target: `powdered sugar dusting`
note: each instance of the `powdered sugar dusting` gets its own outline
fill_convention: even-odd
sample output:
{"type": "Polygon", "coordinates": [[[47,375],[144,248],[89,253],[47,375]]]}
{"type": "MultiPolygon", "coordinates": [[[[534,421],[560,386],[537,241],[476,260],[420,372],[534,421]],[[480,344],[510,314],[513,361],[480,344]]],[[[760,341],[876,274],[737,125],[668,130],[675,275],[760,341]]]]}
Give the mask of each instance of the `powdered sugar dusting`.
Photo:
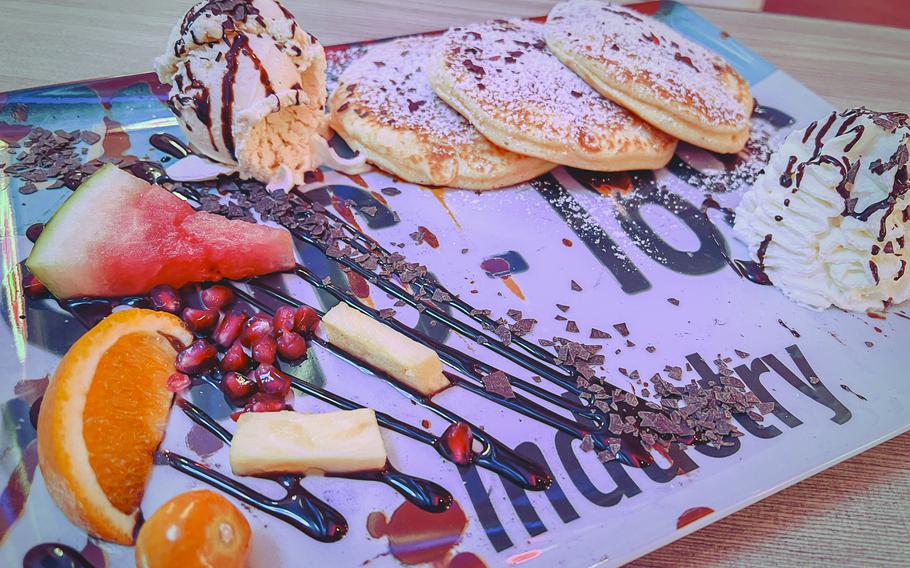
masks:
{"type": "Polygon", "coordinates": [[[363,116],[369,115],[375,120],[389,126],[408,129],[448,144],[468,144],[481,136],[470,123],[435,95],[423,70],[424,65],[437,38],[423,37],[410,37],[374,46],[360,59],[351,64],[341,77],[338,88],[349,90],[347,100],[351,108],[343,112],[356,112],[363,116]]]}
{"type": "Polygon", "coordinates": [[[730,65],[717,55],[691,41],[658,20],[630,9],[593,0],[574,0],[555,6],[546,21],[547,41],[561,45],[574,54],[606,66],[607,73],[621,83],[635,82],[637,86],[650,91],[658,99],[689,107],[710,124],[744,126],[748,123],[750,107],[733,88],[723,81],[742,81],[730,65]]]}
{"type": "Polygon", "coordinates": [[[543,36],[543,25],[521,20],[497,21],[449,30],[439,42],[447,71],[461,92],[497,119],[519,129],[537,128],[548,141],[564,144],[568,141],[594,151],[624,131],[640,136],[651,129],[621,107],[604,98],[558,60],[547,48],[543,36]]]}

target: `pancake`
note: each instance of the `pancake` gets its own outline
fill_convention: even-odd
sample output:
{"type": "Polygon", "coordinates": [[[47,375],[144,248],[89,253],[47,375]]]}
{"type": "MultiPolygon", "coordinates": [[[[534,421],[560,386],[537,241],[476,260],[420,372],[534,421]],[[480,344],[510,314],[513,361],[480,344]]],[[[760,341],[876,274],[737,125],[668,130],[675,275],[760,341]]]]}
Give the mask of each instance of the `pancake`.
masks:
{"type": "Polygon", "coordinates": [[[435,95],[422,69],[436,38],[412,37],[376,45],[343,72],[329,102],[332,127],[352,148],[364,153],[368,161],[404,180],[418,184],[480,190],[492,189],[512,185],[538,176],[553,168],[555,164],[504,150],[483,137],[474,127],[435,95]]]}
{"type": "Polygon", "coordinates": [[[728,153],[740,151],[748,139],[753,100],[747,82],[721,57],[687,39],[661,22],[633,10],[593,0],[574,0],[554,6],[548,17],[545,34],[548,47],[565,64],[606,97],[626,107],[654,126],[684,141],[717,152],[728,153]]]}
{"type": "Polygon", "coordinates": [[[523,20],[497,21],[451,29],[442,36],[433,50],[427,68],[429,79],[437,95],[468,119],[480,132],[494,143],[515,152],[573,167],[601,171],[660,168],[668,162],[675,150],[676,140],[642,121],[625,109],[600,95],[548,51],[543,36],[543,25],[523,20]]]}

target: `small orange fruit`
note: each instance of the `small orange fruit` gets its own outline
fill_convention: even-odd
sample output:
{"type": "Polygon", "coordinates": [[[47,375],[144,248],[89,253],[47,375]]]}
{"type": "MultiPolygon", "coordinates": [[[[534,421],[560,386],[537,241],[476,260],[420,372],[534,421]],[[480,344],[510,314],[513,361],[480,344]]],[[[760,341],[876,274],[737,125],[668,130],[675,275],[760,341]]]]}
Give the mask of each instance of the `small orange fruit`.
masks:
{"type": "Polygon", "coordinates": [[[141,527],[137,540],[135,554],[137,568],[166,568],[178,566],[182,568],[209,567],[228,568],[241,568],[246,566],[251,534],[250,526],[241,512],[224,497],[210,490],[195,490],[174,497],[161,506],[141,527]]]}
{"type": "Polygon", "coordinates": [[[153,463],[154,452],[163,437],[173,395],[167,387],[167,378],[173,373],[176,353],[172,340],[188,345],[194,338],[178,317],[166,313],[141,309],[130,309],[113,313],[75,342],[60,362],[42,401],[38,423],[38,450],[40,467],[51,497],[70,520],[90,533],[103,539],[123,544],[131,544],[138,510],[153,463]]]}

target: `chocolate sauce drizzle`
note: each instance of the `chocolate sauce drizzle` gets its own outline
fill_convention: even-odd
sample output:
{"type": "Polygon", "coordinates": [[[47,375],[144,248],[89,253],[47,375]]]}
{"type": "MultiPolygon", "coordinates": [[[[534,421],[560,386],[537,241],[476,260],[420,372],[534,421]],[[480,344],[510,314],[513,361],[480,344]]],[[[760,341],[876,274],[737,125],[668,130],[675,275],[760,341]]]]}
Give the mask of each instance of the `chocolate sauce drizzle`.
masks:
{"type": "MultiPolygon", "coordinates": [[[[571,404],[547,390],[512,376],[508,377],[513,386],[569,411],[579,420],[569,419],[525,397],[505,398],[485,390],[478,379],[493,368],[392,320],[384,319],[385,323],[412,338],[436,348],[442,360],[474,380],[469,381],[452,374],[447,375],[455,384],[579,439],[590,436],[597,450],[616,452],[615,457],[630,466],[641,467],[653,463],[653,457],[635,432],[623,430],[615,435],[604,411],[592,406],[571,404]]],[[[557,360],[554,355],[519,337],[512,342],[523,350],[519,351],[436,309],[433,303],[415,296],[391,280],[380,276],[343,255],[329,255],[325,244],[301,229],[287,227],[296,238],[319,249],[329,257],[407,305],[411,306],[457,333],[485,347],[575,395],[584,393],[575,382],[583,377],[569,365],[557,360]]],[[[345,243],[363,254],[392,255],[373,239],[296,191],[291,195],[292,203],[308,205],[311,209],[294,210],[304,221],[317,211],[346,233],[345,243]]],[[[440,291],[448,296],[444,303],[489,328],[494,327],[495,322],[452,294],[430,278],[418,275],[408,281],[409,286],[430,294],[440,291]]],[[[641,412],[664,413],[663,408],[629,394],[634,404],[621,397],[611,403],[616,415],[629,423],[638,422],[641,412]]],[[[324,283],[301,267],[294,272],[307,281],[373,317],[379,317],[375,311],[367,307],[354,296],[324,283]]],[[[660,442],[689,444],[703,441],[699,436],[662,434],[649,428],[641,428],[660,442]]],[[[188,199],[200,202],[202,196],[192,187],[185,184],[174,189],[188,199]]],[[[298,303],[294,298],[277,298],[292,304],[298,303]]],[[[627,394],[604,381],[605,387],[627,394]]]]}
{"type": "MultiPolygon", "coordinates": [[[[314,539],[324,542],[335,542],[347,533],[347,522],[340,513],[305,490],[301,485],[303,475],[284,475],[267,477],[282,486],[287,493],[280,499],[269,498],[237,481],[189,458],[166,450],[160,450],[156,455],[156,463],[169,466],[208,484],[266,513],[290,524],[314,539]]],[[[380,482],[388,485],[415,505],[430,512],[441,512],[448,509],[454,499],[448,491],[434,482],[400,472],[387,462],[382,470],[330,475],[336,477],[380,482]]],[[[542,490],[549,486],[550,480],[545,473],[542,477],[535,471],[537,467],[489,436],[483,441],[491,448],[483,461],[484,465],[494,459],[495,464],[489,468],[520,484],[525,479],[537,485],[525,487],[532,490],[542,490]]],[[[142,295],[115,300],[96,298],[61,301],[60,305],[89,329],[110,314],[116,305],[148,306],[148,299],[142,295]]],[[[178,398],[176,403],[189,418],[226,444],[231,445],[232,434],[201,409],[184,399],[178,398]]],[[[436,448],[439,441],[431,434],[386,415],[377,412],[377,420],[384,426],[436,448]]],[[[292,376],[292,384],[296,389],[343,409],[351,410],[362,407],[292,376]]],[[[200,378],[217,388],[220,383],[220,377],[205,375],[200,378]]]]}
{"type": "MultiPolygon", "coordinates": [[[[763,242],[763,246],[759,250],[759,262],[748,260],[732,258],[727,250],[726,245],[720,242],[716,237],[712,235],[718,250],[722,251],[723,258],[729,267],[739,276],[759,285],[771,285],[772,283],[764,268],[764,254],[768,246],[763,242]]],[[[735,219],[735,213],[731,208],[722,207],[713,197],[707,196],[701,205],[701,212],[706,215],[709,209],[716,209],[722,212],[727,223],[732,226],[735,219]]]]}
{"type": "MultiPolygon", "coordinates": [[[[884,210],[877,239],[883,241],[887,233],[887,219],[895,207],[897,199],[904,195],[910,188],[908,181],[907,164],[900,166],[895,173],[891,189],[886,197],[870,204],[860,211],[856,211],[857,199],[852,197],[852,187],[861,164],[861,159],[851,164],[846,155],[839,158],[821,153],[825,135],[836,122],[838,117],[844,119],[834,135],[839,136],[853,132],[855,137],[843,148],[848,153],[859,141],[864,133],[864,125],[852,126],[861,116],[867,116],[878,125],[886,129],[891,128],[892,132],[899,128],[907,128],[907,116],[894,113],[879,113],[863,108],[846,110],[842,113],[832,112],[817,133],[815,137],[813,154],[810,158],[796,166],[796,190],[800,186],[805,169],[811,165],[828,164],[838,168],[842,179],[835,188],[844,201],[843,217],[852,217],[865,222],[876,212],[884,210]]],[[[816,125],[812,123],[807,129],[802,142],[807,142],[816,125]]],[[[878,173],[873,166],[871,172],[878,173]]],[[[782,183],[785,188],[790,186],[782,183]]],[[[795,156],[790,159],[795,162],[795,156]]],[[[873,268],[873,275],[877,274],[873,268]]]]}
{"type": "MultiPolygon", "coordinates": [[[[609,430],[609,422],[604,412],[594,407],[574,404],[547,390],[508,374],[511,384],[573,414],[577,420],[572,420],[520,395],[508,399],[490,392],[482,387],[482,377],[494,368],[396,321],[390,318],[382,320],[398,331],[433,348],[445,363],[475,380],[470,382],[448,372],[449,381],[501,405],[580,439],[590,436],[597,451],[611,450],[615,439],[621,440],[621,447],[616,457],[622,462],[635,468],[653,464],[653,458],[637,436],[630,432],[615,434],[609,430]]],[[[435,308],[432,303],[421,300],[388,279],[383,278],[350,259],[343,257],[330,257],[396,298],[417,309],[457,333],[487,348],[576,395],[582,392],[571,375],[560,373],[546,364],[552,362],[562,369],[571,370],[568,365],[557,363],[554,356],[525,340],[516,337],[515,343],[534,355],[541,354],[539,359],[518,351],[435,308]]],[[[353,295],[323,282],[304,267],[298,266],[294,272],[313,286],[323,289],[342,301],[374,318],[379,318],[378,312],[368,307],[353,295]]],[[[491,326],[496,322],[480,314],[469,304],[457,299],[439,284],[419,276],[408,283],[413,287],[423,287],[428,294],[440,290],[453,299],[444,302],[474,319],[491,326]]],[[[324,212],[326,216],[344,228],[352,238],[346,242],[362,252],[389,253],[372,239],[329,212],[324,212]]],[[[640,412],[663,412],[661,407],[633,396],[637,403],[633,406],[624,401],[615,401],[617,411],[623,418],[636,420],[640,412]]],[[[301,230],[288,227],[294,237],[326,252],[324,244],[301,230]]],[[[285,303],[299,305],[298,301],[258,282],[259,287],[285,303]]],[[[201,194],[185,186],[178,189],[185,197],[199,201],[201,194]]],[[[692,437],[674,439],[683,443],[693,443],[692,437]]],[[[486,466],[502,468],[502,464],[492,461],[486,466]]],[[[663,436],[655,432],[657,438],[669,441],[670,436],[663,436]]],[[[398,389],[407,392],[406,388],[399,384],[398,389]]],[[[540,476],[548,484],[549,476],[540,476]]],[[[607,388],[617,390],[615,386],[607,384],[607,388]]],[[[520,485],[528,484],[528,480],[523,480],[520,485]]]]}
{"type": "MultiPolygon", "coordinates": [[[[584,391],[576,383],[584,377],[577,370],[551,353],[518,336],[513,337],[510,345],[438,309],[436,305],[445,304],[487,329],[493,329],[498,323],[454,295],[429,277],[420,274],[407,280],[410,290],[342,255],[329,255],[326,244],[304,230],[290,226],[293,237],[315,247],[346,269],[358,274],[399,301],[416,309],[444,326],[566,390],[568,396],[564,398],[536,385],[513,376],[507,376],[511,385],[521,391],[568,412],[578,420],[572,420],[520,394],[511,399],[486,390],[481,378],[495,369],[463,352],[456,350],[390,318],[383,318],[384,323],[402,333],[435,349],[446,364],[466,377],[446,372],[447,379],[455,385],[579,439],[588,438],[597,450],[607,450],[626,465],[640,467],[653,463],[653,458],[637,434],[622,428],[619,435],[610,431],[611,423],[602,409],[575,402],[584,391]],[[429,301],[437,295],[446,299],[429,301]]],[[[377,413],[377,419],[382,426],[433,447],[444,457],[462,465],[470,463],[494,471],[526,489],[543,490],[550,484],[550,477],[543,468],[525,459],[481,430],[381,371],[317,337],[314,342],[364,371],[386,381],[412,400],[447,420],[451,424],[442,436],[438,437],[382,413],[377,413]],[[453,445],[452,428],[466,426],[481,448],[477,452],[453,445]]],[[[360,253],[390,257],[391,253],[375,240],[296,191],[289,197],[302,221],[317,213],[323,215],[342,231],[344,243],[360,253]]],[[[664,413],[661,407],[603,383],[614,390],[611,418],[630,423],[638,421],[641,412],[664,413]]],[[[258,297],[261,293],[286,305],[299,306],[301,302],[257,277],[247,283],[257,294],[250,294],[234,285],[238,298],[264,312],[272,313],[273,309],[258,297]]],[[[380,314],[351,294],[321,279],[304,267],[299,266],[292,272],[310,284],[374,318],[380,314]]],[[[350,409],[361,408],[359,404],[292,377],[293,388],[339,408],[350,409]]],[[[705,441],[699,434],[665,435],[643,426],[641,432],[653,433],[652,439],[668,444],[674,442],[685,444],[705,441]]],[[[202,195],[191,185],[179,184],[172,190],[201,205],[202,195]]],[[[156,147],[173,155],[182,154],[185,148],[171,148],[160,139],[156,147]]]]}
{"type": "MultiPolygon", "coordinates": [[[[483,430],[472,424],[455,413],[433,402],[430,398],[400,382],[387,373],[318,337],[313,337],[311,341],[364,372],[387,382],[416,403],[430,410],[452,424],[461,423],[468,425],[473,436],[483,448],[473,456],[471,463],[498,474],[525,489],[536,491],[544,490],[550,486],[551,478],[545,469],[521,456],[483,430]]],[[[376,410],[377,421],[383,427],[435,448],[444,458],[451,459],[452,448],[445,444],[442,437],[438,438],[423,430],[376,410]]],[[[338,408],[349,410],[363,408],[359,404],[292,376],[292,386],[302,392],[338,408]]],[[[305,304],[266,284],[257,283],[254,278],[250,285],[282,303],[296,307],[305,304]]],[[[275,309],[235,285],[226,283],[231,286],[239,299],[267,314],[273,314],[275,309]]],[[[312,308],[322,317],[322,311],[312,308]]],[[[451,381],[453,376],[446,375],[451,381]]]]}

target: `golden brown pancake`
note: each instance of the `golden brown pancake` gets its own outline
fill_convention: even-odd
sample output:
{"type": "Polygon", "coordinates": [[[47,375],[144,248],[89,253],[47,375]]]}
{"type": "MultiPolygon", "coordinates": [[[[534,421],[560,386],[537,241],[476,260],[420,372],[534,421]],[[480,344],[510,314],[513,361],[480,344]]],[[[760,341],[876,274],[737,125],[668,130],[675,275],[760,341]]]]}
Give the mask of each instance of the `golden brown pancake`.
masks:
{"type": "Polygon", "coordinates": [[[422,68],[437,38],[411,37],[374,46],[360,59],[351,64],[341,75],[338,85],[330,98],[331,125],[353,149],[364,152],[368,161],[407,181],[420,184],[482,190],[507,186],[531,179],[553,168],[555,164],[499,148],[485,138],[466,120],[435,95],[422,68]]]}
{"type": "Polygon", "coordinates": [[[721,57],[684,37],[656,19],[627,8],[611,5],[595,0],[573,0],[555,6],[548,16],[545,33],[547,45],[560,60],[606,97],[626,107],[654,126],[682,140],[713,151],[729,153],[740,151],[748,139],[753,101],[747,82],[721,57]]]}
{"type": "Polygon", "coordinates": [[[433,51],[427,69],[431,84],[438,95],[464,116],[485,136],[496,144],[513,151],[557,163],[591,170],[608,171],[660,168],[668,162],[675,150],[676,140],[644,122],[625,109],[603,97],[563,64],[547,49],[543,36],[543,25],[523,20],[497,21],[452,29],[442,36],[433,51]]]}

